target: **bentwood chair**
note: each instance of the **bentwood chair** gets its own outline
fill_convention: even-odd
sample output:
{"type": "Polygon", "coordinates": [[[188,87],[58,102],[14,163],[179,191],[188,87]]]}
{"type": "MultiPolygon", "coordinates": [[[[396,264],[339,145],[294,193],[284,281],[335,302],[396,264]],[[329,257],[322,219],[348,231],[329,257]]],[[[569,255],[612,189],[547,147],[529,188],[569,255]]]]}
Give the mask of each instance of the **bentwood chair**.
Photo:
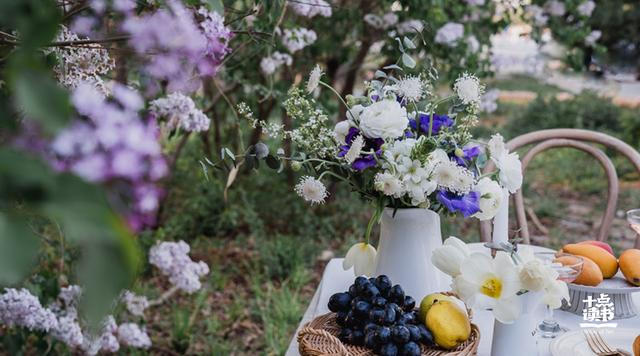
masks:
{"type": "MultiPolygon", "coordinates": [[[[602,133],[579,129],[550,129],[532,132],[516,137],[505,144],[511,152],[532,144],[536,144],[521,157],[523,174],[531,161],[536,155],[551,148],[568,147],[574,148],[590,154],[598,161],[605,171],[608,179],[608,194],[607,205],[599,226],[596,239],[600,241],[607,240],[614,217],[619,193],[618,177],[614,165],[604,152],[592,144],[599,144],[617,151],[626,157],[640,173],[640,153],[624,142],[614,137],[602,133]]],[[[524,243],[530,243],[530,236],[522,191],[521,189],[513,195],[513,205],[515,209],[519,234],[524,243]]],[[[492,225],[490,221],[485,221],[480,224],[481,240],[485,242],[490,241],[492,225]]],[[[495,165],[491,161],[484,170],[488,171],[495,169],[495,165]]],[[[635,247],[640,249],[640,238],[636,237],[635,247]]],[[[532,221],[536,223],[534,214],[532,221]]]]}

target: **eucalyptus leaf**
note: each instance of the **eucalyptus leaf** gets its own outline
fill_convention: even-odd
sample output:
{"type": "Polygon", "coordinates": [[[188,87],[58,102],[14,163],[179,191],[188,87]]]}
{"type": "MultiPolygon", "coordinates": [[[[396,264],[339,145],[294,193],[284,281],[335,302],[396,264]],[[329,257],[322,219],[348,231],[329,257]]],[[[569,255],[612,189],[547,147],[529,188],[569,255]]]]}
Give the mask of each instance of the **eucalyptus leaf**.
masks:
{"type": "Polygon", "coordinates": [[[235,154],[228,148],[224,147],[226,148],[223,149],[230,158],[234,161],[236,160],[235,154]]]}
{"type": "Polygon", "coordinates": [[[380,70],[376,70],[374,76],[376,78],[387,78],[387,74],[384,72],[380,70]]]}
{"type": "Polygon", "coordinates": [[[416,63],[414,59],[409,55],[405,53],[403,53],[402,57],[402,61],[404,65],[410,68],[414,68],[416,65],[416,63]]]}
{"type": "Polygon", "coordinates": [[[407,48],[411,49],[415,49],[416,47],[412,40],[405,36],[403,39],[404,46],[407,48]]]}
{"type": "Polygon", "coordinates": [[[395,39],[398,43],[398,47],[400,52],[404,54],[403,55],[405,54],[405,49],[401,40],[399,37],[396,37],[395,39]]]}
{"type": "Polygon", "coordinates": [[[390,70],[390,69],[403,71],[403,68],[395,64],[391,64],[393,65],[389,65],[382,68],[385,69],[390,70]]]}
{"type": "Polygon", "coordinates": [[[26,278],[36,263],[40,243],[38,238],[32,230],[28,226],[26,221],[16,216],[0,213],[0,286],[6,286],[15,285],[26,278]]]}
{"type": "Polygon", "coordinates": [[[223,0],[207,0],[207,1],[211,8],[211,10],[216,12],[222,16],[224,15],[224,5],[222,1],[223,0]]]}

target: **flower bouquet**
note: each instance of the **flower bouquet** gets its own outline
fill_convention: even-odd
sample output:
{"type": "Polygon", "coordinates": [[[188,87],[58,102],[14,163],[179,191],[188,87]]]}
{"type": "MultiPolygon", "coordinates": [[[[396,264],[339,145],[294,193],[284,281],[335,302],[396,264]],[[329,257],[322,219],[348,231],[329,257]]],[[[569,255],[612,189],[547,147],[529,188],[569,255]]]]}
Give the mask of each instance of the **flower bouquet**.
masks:
{"type": "Polygon", "coordinates": [[[374,275],[385,274],[407,287],[410,293],[419,297],[438,290],[437,284],[414,289],[416,273],[425,281],[438,273],[429,261],[433,249],[441,245],[439,214],[457,214],[482,220],[491,219],[506,198],[504,188],[513,193],[520,187],[522,179],[520,162],[517,153],[509,153],[501,136],[496,135],[486,144],[473,140],[470,130],[478,122],[479,105],[485,88],[475,76],[468,74],[461,75],[452,86],[452,94],[444,97],[437,96],[435,89],[439,74],[429,64],[420,69],[407,51],[417,48],[410,38],[398,39],[401,55],[397,63],[376,71],[372,80],[364,81],[364,95],[348,95],[343,99],[336,90],[322,80],[323,72],[317,65],[311,73],[305,90],[296,86],[290,89],[283,107],[297,127],[287,131],[280,125],[256,120],[246,105],[239,106],[239,113],[247,118],[254,127],[261,126],[268,135],[290,139],[298,149],[296,153],[282,159],[291,160],[292,169],[306,172],[294,189],[304,199],[313,204],[323,203],[328,195],[324,182],[331,179],[345,182],[364,199],[373,203],[374,212],[366,230],[365,242],[357,244],[349,250],[344,261],[345,269],[353,267],[356,275],[374,275]],[[346,113],[346,119],[339,122],[331,130],[328,117],[312,96],[322,87],[336,94],[346,113]],[[382,234],[378,253],[369,240],[373,226],[382,221],[382,234]],[[485,174],[481,171],[489,159],[495,162],[497,171],[485,174]]]}

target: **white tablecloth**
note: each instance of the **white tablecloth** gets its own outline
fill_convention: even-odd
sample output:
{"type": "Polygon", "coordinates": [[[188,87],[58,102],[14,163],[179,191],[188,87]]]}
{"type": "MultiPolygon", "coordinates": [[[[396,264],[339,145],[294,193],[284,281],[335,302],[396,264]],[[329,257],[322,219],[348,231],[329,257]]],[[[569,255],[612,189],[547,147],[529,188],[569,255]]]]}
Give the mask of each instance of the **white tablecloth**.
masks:
{"type": "MultiPolygon", "coordinates": [[[[331,295],[338,292],[346,291],[355,278],[352,270],[343,271],[341,258],[335,258],[328,263],[319,286],[299,325],[298,330],[305,324],[317,316],[328,313],[327,303],[331,295]]],[[[473,322],[481,329],[481,339],[478,351],[478,356],[489,356],[491,352],[491,347],[494,319],[490,312],[481,310],[474,310],[473,322]]],[[[559,310],[555,310],[555,316],[561,325],[570,329],[578,329],[580,323],[584,323],[582,316],[577,315],[559,310]]],[[[549,343],[539,339],[538,350],[530,350],[516,350],[514,355],[525,356],[550,356],[549,349],[549,343]]],[[[635,318],[613,321],[621,328],[630,328],[640,330],[640,317],[636,316],[635,318]]],[[[297,330],[287,350],[286,356],[295,356],[299,355],[297,342],[295,337],[297,330]]],[[[481,243],[471,244],[471,249],[479,251],[488,251],[481,243]]],[[[634,298],[636,305],[640,307],[640,293],[635,293],[634,298]]],[[[544,310],[540,307],[540,320],[542,320],[544,310]]],[[[546,249],[534,246],[537,251],[546,249]]],[[[445,285],[442,290],[448,290],[445,285]]]]}

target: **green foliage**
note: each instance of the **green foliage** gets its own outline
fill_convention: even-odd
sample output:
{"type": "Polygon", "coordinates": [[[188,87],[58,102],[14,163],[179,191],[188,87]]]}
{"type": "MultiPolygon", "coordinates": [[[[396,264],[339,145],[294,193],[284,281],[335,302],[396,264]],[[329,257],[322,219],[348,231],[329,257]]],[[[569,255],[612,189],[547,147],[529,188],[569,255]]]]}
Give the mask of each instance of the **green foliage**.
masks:
{"type": "MultiPolygon", "coordinates": [[[[537,130],[555,128],[579,128],[609,133],[615,136],[621,136],[623,122],[629,127],[637,124],[640,120],[636,112],[625,110],[615,105],[608,99],[603,98],[592,92],[583,92],[572,99],[562,100],[552,97],[540,95],[523,111],[504,126],[505,135],[511,138],[529,132],[537,130]]],[[[636,143],[638,138],[632,137],[625,132],[623,139],[636,143]]]]}

